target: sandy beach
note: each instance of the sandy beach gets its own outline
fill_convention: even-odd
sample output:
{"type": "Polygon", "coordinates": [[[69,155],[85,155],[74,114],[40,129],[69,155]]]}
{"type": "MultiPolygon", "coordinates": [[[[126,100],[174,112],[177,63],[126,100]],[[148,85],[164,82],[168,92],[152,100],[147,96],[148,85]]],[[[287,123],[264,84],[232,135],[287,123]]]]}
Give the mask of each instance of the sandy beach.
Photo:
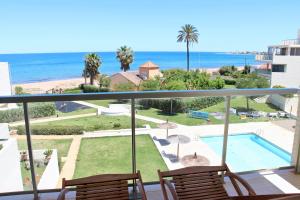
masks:
{"type": "Polygon", "coordinates": [[[50,90],[55,89],[64,89],[77,87],[82,83],[84,83],[84,78],[72,78],[74,79],[57,80],[53,81],[37,82],[32,83],[16,84],[13,85],[13,91],[16,86],[19,86],[23,88],[25,92],[33,94],[38,94],[45,93],[50,90]]]}

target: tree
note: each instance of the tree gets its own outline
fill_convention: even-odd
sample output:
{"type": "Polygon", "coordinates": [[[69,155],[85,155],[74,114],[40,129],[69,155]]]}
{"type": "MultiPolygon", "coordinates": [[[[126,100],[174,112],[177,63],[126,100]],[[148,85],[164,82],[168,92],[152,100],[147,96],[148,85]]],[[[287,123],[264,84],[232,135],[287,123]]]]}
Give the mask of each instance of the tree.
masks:
{"type": "Polygon", "coordinates": [[[238,69],[234,66],[233,65],[231,66],[224,66],[219,69],[219,71],[220,75],[225,76],[230,76],[234,74],[236,72],[237,72],[238,69]]]}
{"type": "Polygon", "coordinates": [[[189,50],[190,44],[194,43],[198,43],[198,38],[199,34],[197,29],[192,25],[191,24],[187,24],[183,26],[182,26],[178,33],[177,40],[177,42],[184,42],[186,43],[187,55],[187,71],[189,71],[189,50]]]}
{"type": "Polygon", "coordinates": [[[141,90],[146,91],[150,91],[159,90],[161,85],[159,80],[157,79],[148,79],[150,80],[146,80],[142,82],[141,86],[141,90]]]}
{"type": "Polygon", "coordinates": [[[91,53],[87,55],[86,54],[85,61],[85,68],[83,72],[85,77],[89,76],[90,78],[90,84],[92,85],[94,84],[94,80],[99,73],[99,71],[98,70],[102,63],[101,58],[95,53],[91,53]]]}
{"type": "Polygon", "coordinates": [[[98,76],[99,87],[102,88],[109,88],[110,82],[111,82],[110,77],[104,74],[102,74],[98,76]]]}
{"type": "Polygon", "coordinates": [[[134,56],[133,50],[129,47],[125,46],[122,46],[118,49],[117,50],[116,54],[117,54],[116,58],[120,61],[121,65],[121,70],[123,70],[125,72],[130,69],[130,64],[133,62],[134,56]]]}
{"type": "Polygon", "coordinates": [[[251,68],[251,66],[249,65],[245,65],[243,70],[242,73],[245,74],[250,74],[251,68]]]}
{"type": "MultiPolygon", "coordinates": [[[[266,78],[259,76],[258,75],[253,73],[254,74],[250,74],[243,76],[245,77],[239,78],[236,82],[236,87],[240,89],[260,88],[268,88],[270,87],[270,83],[269,82],[266,78]]],[[[249,110],[249,98],[247,95],[246,99],[247,107],[248,112],[249,110]]]]}

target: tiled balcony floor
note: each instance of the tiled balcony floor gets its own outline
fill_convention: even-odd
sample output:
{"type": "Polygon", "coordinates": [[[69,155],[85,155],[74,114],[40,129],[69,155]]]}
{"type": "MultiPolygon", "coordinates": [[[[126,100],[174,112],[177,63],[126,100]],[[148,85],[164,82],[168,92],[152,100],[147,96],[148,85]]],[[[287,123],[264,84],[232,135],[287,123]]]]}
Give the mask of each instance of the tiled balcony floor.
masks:
{"type": "MultiPolygon", "coordinates": [[[[269,194],[292,193],[300,193],[300,175],[296,175],[290,168],[285,170],[279,170],[258,172],[254,172],[246,174],[240,175],[245,179],[246,179],[249,184],[253,187],[257,194],[269,194]]],[[[146,186],[147,196],[149,200],[163,200],[161,193],[159,185],[149,185],[151,186],[146,186]]],[[[0,197],[0,200],[32,200],[32,195],[21,195],[17,196],[4,196],[0,197]]],[[[56,200],[58,193],[45,193],[40,195],[40,200],[56,200]]],[[[231,184],[226,183],[226,189],[230,195],[235,195],[231,184]]],[[[65,200],[74,199],[74,193],[70,193],[65,200]]]]}

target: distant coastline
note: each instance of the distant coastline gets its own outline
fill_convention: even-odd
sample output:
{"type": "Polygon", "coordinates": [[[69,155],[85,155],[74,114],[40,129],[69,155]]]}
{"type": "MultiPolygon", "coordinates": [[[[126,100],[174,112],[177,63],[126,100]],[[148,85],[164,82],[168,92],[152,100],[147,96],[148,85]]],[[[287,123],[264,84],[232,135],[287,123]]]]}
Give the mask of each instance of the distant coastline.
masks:
{"type": "MultiPolygon", "coordinates": [[[[82,72],[84,65],[84,60],[85,52],[77,52],[72,53],[49,53],[27,54],[0,54],[0,62],[9,62],[12,83],[17,84],[41,82],[54,81],[78,78],[82,77],[82,72]]],[[[255,60],[255,55],[251,54],[240,54],[221,52],[191,52],[190,61],[191,69],[200,68],[210,69],[217,68],[226,65],[244,66],[245,64],[256,65],[261,64],[255,60]]],[[[161,70],[176,68],[185,69],[186,63],[186,52],[152,52],[135,52],[135,57],[134,62],[131,66],[131,70],[137,70],[140,64],[150,60],[159,65],[161,70]]],[[[110,75],[120,71],[120,65],[115,56],[115,52],[98,52],[102,59],[102,64],[100,68],[100,73],[110,75]]]]}

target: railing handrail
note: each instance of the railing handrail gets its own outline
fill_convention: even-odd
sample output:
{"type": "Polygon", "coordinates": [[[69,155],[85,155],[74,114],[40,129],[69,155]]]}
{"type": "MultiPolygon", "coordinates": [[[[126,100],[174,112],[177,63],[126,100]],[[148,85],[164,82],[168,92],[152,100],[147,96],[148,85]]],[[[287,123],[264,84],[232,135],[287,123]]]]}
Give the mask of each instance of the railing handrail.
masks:
{"type": "Polygon", "coordinates": [[[0,103],[13,103],[36,102],[66,101],[87,100],[98,100],[121,99],[139,99],[162,98],[177,98],[192,97],[196,97],[229,96],[255,96],[259,95],[286,94],[300,94],[300,89],[296,88],[268,88],[264,89],[231,89],[209,90],[191,90],[169,91],[149,91],[127,92],[115,92],[93,93],[65,94],[52,94],[30,95],[22,95],[4,96],[0,96],[0,103]]]}
{"type": "Polygon", "coordinates": [[[295,45],[300,44],[300,39],[298,38],[296,39],[287,39],[282,41],[281,44],[286,45],[295,45]]]}

